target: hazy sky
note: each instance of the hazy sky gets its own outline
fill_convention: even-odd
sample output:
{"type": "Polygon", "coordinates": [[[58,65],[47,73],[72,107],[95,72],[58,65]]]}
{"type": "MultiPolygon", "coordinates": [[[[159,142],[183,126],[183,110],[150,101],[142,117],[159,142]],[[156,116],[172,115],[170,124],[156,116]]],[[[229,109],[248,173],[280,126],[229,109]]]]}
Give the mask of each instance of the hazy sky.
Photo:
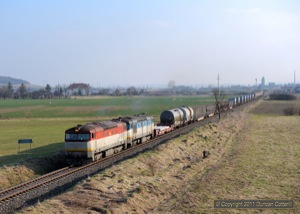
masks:
{"type": "Polygon", "coordinates": [[[239,84],[255,84],[256,77],[259,83],[263,75],[267,82],[285,83],[293,81],[293,74],[295,69],[300,83],[300,0],[294,0],[141,0],[87,0],[83,1],[69,0],[0,0],[0,76],[8,76],[27,80],[33,84],[45,85],[68,84],[78,82],[88,83],[94,86],[107,86],[152,85],[156,84],[167,85],[170,80],[174,80],[176,85],[200,85],[217,84],[217,77],[220,73],[220,84],[224,85],[239,84]]]}

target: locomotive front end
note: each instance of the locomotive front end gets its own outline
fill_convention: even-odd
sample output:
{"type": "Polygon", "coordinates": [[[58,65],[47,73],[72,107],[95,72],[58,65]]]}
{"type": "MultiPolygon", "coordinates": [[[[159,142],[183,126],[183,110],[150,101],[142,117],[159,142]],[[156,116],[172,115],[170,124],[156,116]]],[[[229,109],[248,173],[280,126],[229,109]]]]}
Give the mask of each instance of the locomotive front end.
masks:
{"type": "Polygon", "coordinates": [[[67,158],[84,159],[91,158],[93,153],[91,145],[91,139],[93,135],[93,134],[92,130],[87,127],[78,125],[78,126],[72,128],[67,130],[65,133],[65,148],[66,156],[67,158]]]}

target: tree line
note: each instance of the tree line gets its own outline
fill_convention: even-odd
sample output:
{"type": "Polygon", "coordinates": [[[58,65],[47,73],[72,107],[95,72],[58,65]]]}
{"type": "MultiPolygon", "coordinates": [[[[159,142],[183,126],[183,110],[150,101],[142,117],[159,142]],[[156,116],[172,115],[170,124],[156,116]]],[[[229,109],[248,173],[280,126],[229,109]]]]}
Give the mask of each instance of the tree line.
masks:
{"type": "Polygon", "coordinates": [[[87,96],[91,95],[110,96],[159,96],[182,95],[193,95],[210,94],[212,89],[203,89],[205,88],[196,89],[192,87],[184,86],[175,86],[172,82],[168,84],[168,88],[163,88],[159,89],[149,90],[149,88],[137,88],[133,86],[126,88],[101,88],[97,91],[94,90],[87,93],[89,94],[83,93],[83,89],[78,89],[73,91],[64,86],[56,85],[53,90],[48,83],[45,88],[43,88],[34,91],[27,88],[25,83],[22,83],[19,87],[14,89],[13,85],[9,81],[7,85],[0,86],[0,99],[44,99],[59,98],[63,97],[66,98],[72,96],[87,96]]]}
{"type": "Polygon", "coordinates": [[[29,91],[24,83],[22,83],[15,91],[10,81],[8,84],[4,86],[0,87],[0,99],[25,99],[29,98],[34,99],[45,99],[49,98],[58,97],[60,98],[61,96],[65,95],[64,90],[62,87],[58,86],[55,88],[54,93],[51,92],[52,88],[48,83],[45,88],[35,91],[29,91]]]}

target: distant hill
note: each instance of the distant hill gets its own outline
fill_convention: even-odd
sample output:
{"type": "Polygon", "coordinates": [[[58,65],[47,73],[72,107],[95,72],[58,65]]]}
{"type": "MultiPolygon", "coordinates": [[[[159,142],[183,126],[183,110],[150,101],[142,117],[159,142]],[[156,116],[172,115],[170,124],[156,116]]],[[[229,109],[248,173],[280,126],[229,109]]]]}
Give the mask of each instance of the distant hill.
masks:
{"type": "Polygon", "coordinates": [[[0,85],[5,85],[9,83],[7,82],[11,82],[11,84],[22,84],[22,83],[26,84],[30,84],[29,82],[21,79],[18,79],[10,77],[0,76],[0,85]]]}

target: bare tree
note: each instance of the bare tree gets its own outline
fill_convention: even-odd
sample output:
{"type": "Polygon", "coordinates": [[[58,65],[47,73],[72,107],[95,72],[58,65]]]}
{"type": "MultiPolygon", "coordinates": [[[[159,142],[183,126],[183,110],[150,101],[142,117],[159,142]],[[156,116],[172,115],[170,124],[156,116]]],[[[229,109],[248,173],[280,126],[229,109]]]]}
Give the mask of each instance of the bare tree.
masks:
{"type": "Polygon", "coordinates": [[[115,96],[120,96],[121,94],[121,90],[118,88],[116,88],[112,95],[115,96]]]}
{"type": "Polygon", "coordinates": [[[174,80],[170,80],[168,83],[168,87],[173,95],[175,92],[174,88],[175,90],[175,81],[174,80]]]}
{"type": "Polygon", "coordinates": [[[130,96],[137,95],[138,94],[136,88],[133,86],[132,86],[128,88],[127,91],[127,95],[130,96]]]}
{"type": "Polygon", "coordinates": [[[170,80],[168,83],[168,87],[172,89],[175,85],[175,81],[174,80],[170,80]]]}
{"type": "Polygon", "coordinates": [[[59,100],[63,94],[63,89],[59,84],[55,86],[54,96],[59,97],[59,100]]]}
{"type": "Polygon", "coordinates": [[[215,88],[214,90],[213,88],[213,92],[212,90],[215,100],[216,109],[219,115],[219,120],[221,116],[221,105],[226,95],[226,92],[222,90],[218,89],[220,88],[215,88]]]}

